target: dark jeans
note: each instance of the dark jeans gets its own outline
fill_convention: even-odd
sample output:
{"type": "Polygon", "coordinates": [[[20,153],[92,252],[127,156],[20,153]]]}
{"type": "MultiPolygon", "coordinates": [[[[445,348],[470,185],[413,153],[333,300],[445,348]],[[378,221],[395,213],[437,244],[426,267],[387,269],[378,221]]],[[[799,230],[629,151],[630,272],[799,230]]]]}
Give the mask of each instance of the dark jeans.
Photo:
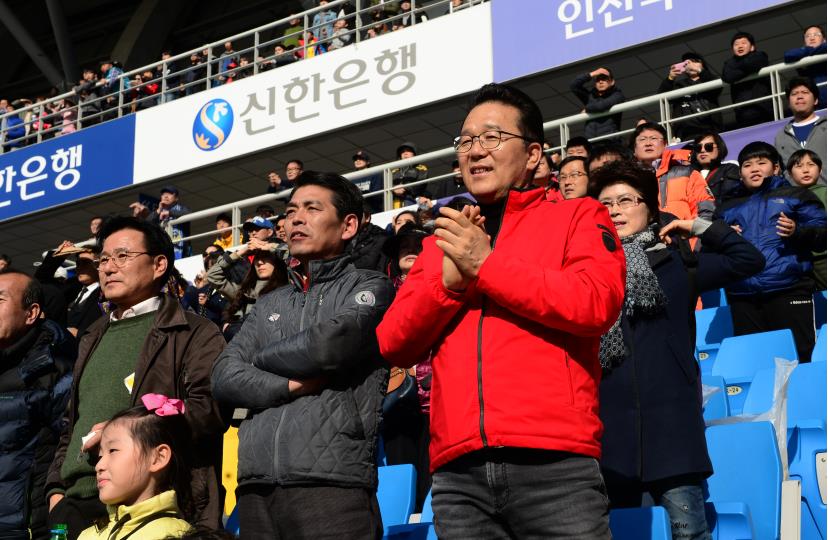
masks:
{"type": "Polygon", "coordinates": [[[55,506],[49,514],[48,519],[49,528],[51,529],[58,524],[66,524],[68,529],[68,540],[76,540],[82,531],[92,526],[97,519],[107,517],[106,507],[98,498],[82,499],[64,497],[55,506]]]}
{"type": "Polygon", "coordinates": [[[443,539],[561,538],[590,540],[609,539],[608,501],[597,459],[563,452],[508,448],[481,450],[459,458],[440,468],[433,474],[432,499],[437,536],[443,539]]]}
{"type": "Polygon", "coordinates": [[[649,494],[653,504],[664,507],[670,519],[673,540],[710,540],[711,536],[706,520],[702,482],[696,478],[684,477],[677,477],[649,483],[613,482],[611,476],[606,476],[611,508],[633,508],[642,506],[645,493],[649,494]]]}
{"type": "Polygon", "coordinates": [[[788,328],[792,331],[800,362],[810,362],[812,352],[816,339],[814,306],[812,294],[798,291],[782,291],[777,293],[751,296],[740,296],[728,295],[728,304],[730,305],[735,335],[739,336],[754,333],[788,328]]]}
{"type": "Polygon", "coordinates": [[[237,488],[241,539],[269,540],[294,539],[380,539],[384,533],[376,494],[362,488],[319,487],[282,487],[270,485],[248,485],[237,488]]]}

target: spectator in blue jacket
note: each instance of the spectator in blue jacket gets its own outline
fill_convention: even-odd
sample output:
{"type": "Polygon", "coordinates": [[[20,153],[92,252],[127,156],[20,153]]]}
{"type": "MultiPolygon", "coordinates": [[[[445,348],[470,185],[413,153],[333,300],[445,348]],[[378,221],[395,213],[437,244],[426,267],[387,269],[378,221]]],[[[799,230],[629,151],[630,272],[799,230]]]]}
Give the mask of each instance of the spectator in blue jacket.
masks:
{"type": "Polygon", "coordinates": [[[24,139],[26,132],[24,122],[19,116],[20,115],[13,114],[15,109],[11,103],[6,106],[6,113],[7,115],[5,121],[5,147],[6,151],[23,146],[24,139]]]}
{"type": "MultiPolygon", "coordinates": [[[[321,41],[329,39],[333,37],[334,29],[334,22],[337,18],[336,12],[330,9],[323,9],[315,13],[312,24],[312,31],[315,38],[321,41]]],[[[328,0],[319,0],[319,7],[322,8],[328,4],[328,0]]],[[[323,45],[329,45],[326,41],[323,45]]]]}
{"type": "Polygon", "coordinates": [[[808,361],[815,341],[815,327],[813,299],[814,283],[812,276],[812,252],[823,249],[826,242],[826,210],[819,198],[806,188],[790,185],[780,173],[780,155],[772,145],[758,141],[747,144],[739,154],[739,160],[742,182],[749,192],[747,196],[726,200],[719,211],[723,219],[762,252],[766,260],[766,267],[762,272],[726,287],[735,334],[740,335],[789,328],[793,332],[800,362],[808,361]]]}
{"type": "MultiPolygon", "coordinates": [[[[789,63],[797,62],[805,57],[822,54],[826,54],[826,47],[825,32],[820,26],[812,25],[804,29],[804,46],[791,49],[784,53],[784,62],[789,63]]],[[[810,77],[815,83],[820,84],[819,89],[819,101],[820,107],[824,107],[827,102],[826,97],[826,67],[824,62],[802,68],[798,70],[799,75],[805,77],[810,77]]]]}
{"type": "Polygon", "coordinates": [[[42,318],[43,292],[38,281],[19,271],[5,270],[0,275],[0,382],[0,450],[0,530],[0,538],[9,539],[48,538],[45,480],[63,427],[62,416],[68,402],[76,350],[75,342],[71,335],[53,321],[42,318]]]}
{"type": "MultiPolygon", "coordinates": [[[[580,75],[570,84],[570,89],[573,93],[584,105],[583,113],[602,113],[607,111],[613,106],[624,102],[626,98],[623,93],[616,85],[611,71],[603,66],[591,72],[580,75]],[[585,87],[591,80],[594,84],[590,90],[585,87]]],[[[590,139],[602,135],[606,135],[618,132],[620,128],[622,114],[618,113],[609,116],[588,120],[584,128],[584,136],[590,139]]]]}

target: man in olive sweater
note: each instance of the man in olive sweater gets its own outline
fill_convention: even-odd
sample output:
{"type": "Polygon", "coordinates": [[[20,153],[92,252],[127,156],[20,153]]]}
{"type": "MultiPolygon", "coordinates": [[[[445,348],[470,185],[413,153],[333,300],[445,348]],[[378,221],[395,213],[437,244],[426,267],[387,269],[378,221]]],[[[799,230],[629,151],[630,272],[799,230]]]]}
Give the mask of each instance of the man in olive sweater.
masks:
{"type": "Polygon", "coordinates": [[[219,525],[222,505],[219,495],[221,460],[221,438],[225,425],[210,392],[210,373],[214,362],[224,347],[224,341],[215,325],[208,320],[183,310],[176,298],[162,293],[173,269],[174,254],[172,242],[159,226],[131,217],[116,217],[104,224],[100,232],[101,254],[96,263],[103,293],[114,305],[113,312],[92,324],[80,338],[70,402],[65,419],[68,426],[63,433],[48,476],[46,488],[50,511],[50,524],[67,523],[71,540],[107,512],[98,499],[94,465],[100,434],[106,421],[119,411],[136,406],[145,393],[158,393],[184,400],[195,446],[201,450],[190,460],[192,480],[192,504],[183,509],[192,522],[215,527],[219,525]]]}

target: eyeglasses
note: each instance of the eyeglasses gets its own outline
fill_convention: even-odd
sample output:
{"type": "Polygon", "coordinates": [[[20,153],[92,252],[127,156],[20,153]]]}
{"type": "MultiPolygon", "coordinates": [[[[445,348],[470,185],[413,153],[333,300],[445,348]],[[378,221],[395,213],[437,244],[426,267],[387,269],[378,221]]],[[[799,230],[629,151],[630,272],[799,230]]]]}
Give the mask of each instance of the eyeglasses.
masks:
{"type": "Polygon", "coordinates": [[[501,145],[503,141],[517,138],[532,142],[530,139],[521,135],[507,132],[500,130],[487,130],[476,136],[462,136],[454,138],[454,148],[457,153],[465,153],[471,150],[475,140],[478,140],[482,149],[491,150],[497,149],[501,145]],[[503,135],[508,135],[508,138],[504,138],[503,135]]]}
{"type": "Polygon", "coordinates": [[[711,152],[717,147],[716,143],[704,143],[702,144],[698,144],[696,148],[698,152],[711,152]]]}
{"type": "Polygon", "coordinates": [[[559,175],[558,177],[559,181],[565,181],[569,179],[571,179],[575,180],[582,176],[586,177],[587,175],[588,174],[580,171],[576,171],[574,172],[569,174],[563,175],[559,175]]]}
{"type": "Polygon", "coordinates": [[[149,255],[149,252],[125,251],[117,251],[110,256],[104,255],[93,261],[96,268],[100,269],[108,264],[109,262],[113,262],[117,268],[123,268],[126,264],[128,260],[141,255],[149,255]]]}
{"type": "Polygon", "coordinates": [[[663,137],[659,136],[640,136],[635,139],[636,143],[655,142],[663,141],[664,139],[663,137]]]}
{"type": "Polygon", "coordinates": [[[598,201],[609,210],[611,210],[613,206],[617,205],[620,209],[625,210],[638,205],[645,201],[641,198],[632,196],[623,196],[616,199],[609,199],[598,201]]]}
{"type": "Polygon", "coordinates": [[[819,32],[811,32],[813,33],[809,33],[805,34],[805,37],[808,38],[818,37],[822,37],[822,34],[819,32]]]}

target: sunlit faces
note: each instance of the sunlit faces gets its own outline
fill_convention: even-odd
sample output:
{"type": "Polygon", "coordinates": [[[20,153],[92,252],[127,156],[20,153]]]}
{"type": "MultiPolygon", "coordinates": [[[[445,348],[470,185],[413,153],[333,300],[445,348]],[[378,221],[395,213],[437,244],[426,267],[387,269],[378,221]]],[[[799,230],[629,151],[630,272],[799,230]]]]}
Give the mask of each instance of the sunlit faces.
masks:
{"type": "Polygon", "coordinates": [[[697,144],[696,160],[700,165],[706,168],[710,167],[711,163],[719,159],[719,148],[712,136],[706,136],[697,144]]]}
{"type": "Polygon", "coordinates": [[[143,233],[133,229],[122,229],[113,233],[105,239],[100,259],[108,261],[99,265],[98,274],[105,297],[121,309],[126,309],[159,293],[160,287],[156,281],[166,273],[168,262],[164,255],[151,256],[147,252],[143,233]],[[120,265],[116,262],[119,254],[126,254],[126,258],[120,265]]]}
{"type": "Polygon", "coordinates": [[[345,242],[356,234],[359,221],[358,216],[350,214],[343,219],[338,216],[336,208],[333,203],[333,194],[329,189],[315,185],[307,185],[295,190],[287,207],[285,226],[288,245],[292,256],[305,263],[311,260],[333,258],[343,251],[345,242]]]}
{"type": "Polygon", "coordinates": [[[655,130],[645,129],[635,138],[635,147],[634,152],[635,158],[644,163],[649,165],[655,160],[660,158],[665,148],[665,141],[663,135],[655,130]]]}
{"type": "Polygon", "coordinates": [[[25,275],[8,273],[10,274],[0,274],[0,350],[7,348],[18,340],[26,331],[27,325],[33,325],[40,313],[39,305],[34,308],[23,308],[23,293],[29,282],[29,278],[25,275]]]}
{"type": "Polygon", "coordinates": [[[108,424],[103,430],[100,446],[100,458],[95,466],[99,498],[103,503],[111,505],[133,505],[155,495],[157,487],[154,475],[169,465],[171,454],[169,446],[163,445],[145,452],[134,439],[126,421],[115,421],[108,424]]]}
{"type": "Polygon", "coordinates": [[[587,193],[588,181],[589,177],[584,167],[584,162],[580,160],[574,160],[564,164],[558,176],[561,193],[565,199],[571,199],[584,197],[587,193]]]}
{"type": "Polygon", "coordinates": [[[397,215],[394,219],[393,225],[395,234],[404,224],[409,223],[416,224],[416,218],[412,213],[408,212],[404,212],[397,215]]]}
{"type": "Polygon", "coordinates": [[[803,187],[808,187],[814,185],[818,180],[820,173],[820,167],[813,161],[809,155],[805,154],[800,158],[798,162],[794,163],[790,171],[791,177],[796,184],[803,187]]]}
{"type": "Polygon", "coordinates": [[[275,257],[273,253],[257,251],[253,260],[253,265],[257,274],[258,279],[263,280],[269,279],[272,275],[275,269],[275,257]]]}
{"type": "Polygon", "coordinates": [[[766,178],[777,174],[779,167],[769,158],[760,156],[745,160],[741,165],[740,171],[742,182],[748,189],[755,189],[761,186],[766,178]]]}
{"type": "MultiPolygon", "coordinates": [[[[499,145],[491,149],[484,148],[476,138],[467,152],[458,152],[457,156],[465,185],[469,191],[480,203],[489,204],[505,197],[512,186],[523,187],[531,180],[534,171],[542,157],[541,144],[536,142],[528,143],[523,138],[504,134],[499,145]]],[[[515,134],[521,134],[519,125],[520,111],[515,107],[498,102],[491,101],[479,104],[470,111],[465,120],[460,133],[461,137],[474,137],[491,130],[515,134]]]]}
{"type": "Polygon", "coordinates": [[[412,235],[401,239],[398,255],[398,265],[403,275],[407,274],[413,266],[418,256],[422,250],[422,238],[412,235]]]}
{"type": "Polygon", "coordinates": [[[623,238],[644,231],[652,220],[648,208],[644,203],[640,192],[625,183],[618,183],[606,187],[600,192],[598,200],[608,210],[619,237],[623,238]]]}
{"type": "Polygon", "coordinates": [[[804,119],[810,116],[816,108],[817,98],[806,86],[798,86],[791,89],[788,100],[790,108],[794,116],[798,118],[804,119]]]}
{"type": "Polygon", "coordinates": [[[754,44],[751,44],[750,40],[744,37],[742,37],[733,41],[732,46],[732,51],[735,57],[739,57],[744,56],[751,52],[755,50],[754,44]]]}

